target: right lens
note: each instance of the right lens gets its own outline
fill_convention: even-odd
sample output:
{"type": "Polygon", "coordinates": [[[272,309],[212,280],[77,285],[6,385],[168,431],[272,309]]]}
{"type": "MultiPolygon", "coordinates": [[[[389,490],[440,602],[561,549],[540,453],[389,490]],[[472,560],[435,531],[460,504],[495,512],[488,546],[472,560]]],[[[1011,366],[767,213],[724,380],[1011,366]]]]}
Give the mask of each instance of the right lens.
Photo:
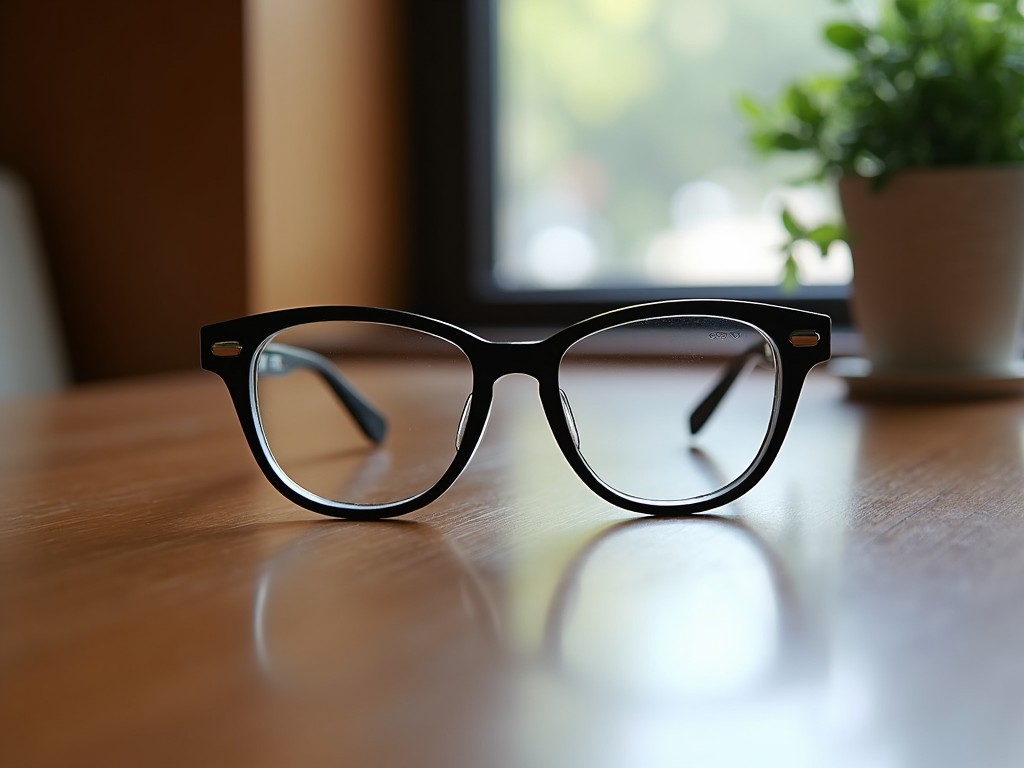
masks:
{"type": "Polygon", "coordinates": [[[436,484],[454,460],[464,412],[472,387],[472,368],[464,353],[450,342],[414,329],[385,324],[358,322],[321,322],[284,329],[266,342],[256,362],[256,390],[259,418],[269,451],[284,475],[304,490],[325,500],[351,504],[391,504],[419,495],[436,484]]]}
{"type": "Polygon", "coordinates": [[[572,345],[561,360],[559,375],[565,417],[580,454],[596,477],[620,494],[646,501],[681,502],[717,492],[742,476],[759,454],[774,415],[778,372],[770,342],[758,328],[735,320],[701,316],[677,316],[631,322],[597,332],[572,345]],[[689,417],[730,370],[740,373],[697,438],[690,434],[689,417]]]}

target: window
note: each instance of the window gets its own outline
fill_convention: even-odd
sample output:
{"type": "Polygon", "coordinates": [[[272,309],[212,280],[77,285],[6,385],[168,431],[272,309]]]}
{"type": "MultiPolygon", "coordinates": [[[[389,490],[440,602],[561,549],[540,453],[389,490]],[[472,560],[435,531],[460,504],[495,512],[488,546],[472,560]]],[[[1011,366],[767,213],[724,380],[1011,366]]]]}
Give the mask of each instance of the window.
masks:
{"type": "Polygon", "coordinates": [[[793,73],[827,66],[829,54],[819,34],[822,16],[834,9],[816,0],[572,0],[437,0],[408,3],[413,153],[413,242],[419,309],[466,323],[566,322],[602,308],[636,301],[689,296],[734,296],[823,309],[843,323],[850,264],[848,253],[832,252],[827,260],[807,253],[803,259],[805,287],[791,295],[777,288],[782,261],[776,250],[783,237],[779,214],[783,202],[806,221],[835,217],[835,204],[828,189],[790,188],[785,182],[806,172],[797,163],[753,157],[736,104],[742,92],[769,99],[793,73]]]}

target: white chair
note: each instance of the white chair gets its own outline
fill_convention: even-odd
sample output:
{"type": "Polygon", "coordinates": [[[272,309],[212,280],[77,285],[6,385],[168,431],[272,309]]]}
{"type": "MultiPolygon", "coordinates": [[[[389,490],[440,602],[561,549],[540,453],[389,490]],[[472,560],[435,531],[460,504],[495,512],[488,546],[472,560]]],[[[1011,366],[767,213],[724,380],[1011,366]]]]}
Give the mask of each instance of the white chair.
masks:
{"type": "Polygon", "coordinates": [[[0,168],[0,398],[51,392],[66,386],[69,379],[64,347],[47,274],[44,268],[39,240],[29,197],[23,184],[10,172],[0,168]]]}

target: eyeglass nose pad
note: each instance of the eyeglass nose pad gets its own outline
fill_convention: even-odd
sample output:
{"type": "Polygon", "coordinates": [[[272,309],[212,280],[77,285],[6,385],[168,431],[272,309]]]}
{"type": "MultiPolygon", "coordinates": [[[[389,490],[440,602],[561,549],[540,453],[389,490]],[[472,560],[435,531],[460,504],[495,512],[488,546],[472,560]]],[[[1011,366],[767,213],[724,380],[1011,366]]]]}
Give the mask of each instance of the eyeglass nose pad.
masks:
{"type": "Polygon", "coordinates": [[[579,452],[580,448],[580,439],[571,408],[564,390],[559,390],[563,412],[566,418],[575,447],[579,452]]]}
{"type": "Polygon", "coordinates": [[[462,412],[457,430],[455,442],[456,450],[461,449],[461,444],[467,424],[472,402],[472,393],[467,398],[462,412]]]}

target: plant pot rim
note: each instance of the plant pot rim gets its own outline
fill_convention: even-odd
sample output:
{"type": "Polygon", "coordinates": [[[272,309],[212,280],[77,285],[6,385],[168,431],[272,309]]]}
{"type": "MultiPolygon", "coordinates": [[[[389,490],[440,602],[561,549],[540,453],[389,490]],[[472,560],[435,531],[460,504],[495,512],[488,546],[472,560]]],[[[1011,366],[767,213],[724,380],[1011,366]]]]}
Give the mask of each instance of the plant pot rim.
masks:
{"type": "MultiPolygon", "coordinates": [[[[910,167],[898,170],[892,174],[891,179],[910,176],[929,177],[971,175],[986,175],[1019,174],[1024,172],[1024,162],[1017,163],[1004,163],[910,167]]],[[[876,177],[867,177],[854,174],[843,174],[838,177],[839,183],[872,183],[876,177]]]]}

